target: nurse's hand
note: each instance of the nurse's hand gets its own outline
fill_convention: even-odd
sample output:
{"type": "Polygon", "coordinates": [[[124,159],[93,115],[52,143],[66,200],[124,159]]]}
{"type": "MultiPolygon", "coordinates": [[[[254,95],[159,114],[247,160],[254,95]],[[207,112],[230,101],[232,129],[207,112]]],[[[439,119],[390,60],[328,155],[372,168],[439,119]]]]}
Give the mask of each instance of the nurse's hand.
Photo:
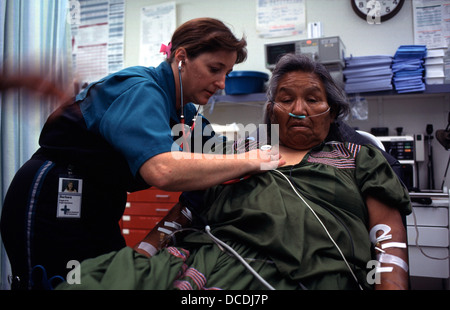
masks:
{"type": "Polygon", "coordinates": [[[273,147],[266,150],[262,149],[258,149],[252,150],[248,152],[249,159],[255,159],[255,168],[254,173],[257,173],[275,169],[282,166],[287,163],[283,160],[282,161],[278,148],[273,147]]]}

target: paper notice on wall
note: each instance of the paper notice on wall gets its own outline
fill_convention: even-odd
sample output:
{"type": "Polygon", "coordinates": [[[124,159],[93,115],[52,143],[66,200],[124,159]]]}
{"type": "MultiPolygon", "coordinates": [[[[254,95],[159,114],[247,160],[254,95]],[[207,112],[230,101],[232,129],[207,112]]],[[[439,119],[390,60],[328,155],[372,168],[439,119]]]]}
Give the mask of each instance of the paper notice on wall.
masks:
{"type": "Polygon", "coordinates": [[[77,68],[76,72],[78,77],[85,82],[91,82],[107,75],[108,73],[108,67],[107,62],[108,58],[107,54],[108,36],[108,26],[107,22],[102,24],[90,25],[83,25],[78,28],[78,33],[75,40],[78,44],[76,46],[76,60],[77,68]]]}
{"type": "Polygon", "coordinates": [[[161,44],[168,45],[175,30],[176,26],[176,6],[175,2],[171,2],[145,7],[141,9],[141,32],[139,64],[143,66],[157,66],[167,57],[162,53],[160,52],[161,44]]]}
{"type": "Polygon", "coordinates": [[[428,49],[446,47],[450,44],[450,0],[414,0],[413,3],[414,27],[414,43],[417,45],[426,45],[428,49]]]}
{"type": "Polygon", "coordinates": [[[72,44],[73,62],[77,80],[81,83],[88,83],[93,82],[109,74],[123,69],[124,31],[124,11],[125,9],[124,0],[111,0],[107,1],[87,0],[79,0],[80,8],[80,18],[78,24],[72,24],[72,44]]]}
{"type": "Polygon", "coordinates": [[[261,37],[279,37],[297,35],[304,33],[306,30],[305,0],[257,0],[257,11],[256,30],[261,37]]]}

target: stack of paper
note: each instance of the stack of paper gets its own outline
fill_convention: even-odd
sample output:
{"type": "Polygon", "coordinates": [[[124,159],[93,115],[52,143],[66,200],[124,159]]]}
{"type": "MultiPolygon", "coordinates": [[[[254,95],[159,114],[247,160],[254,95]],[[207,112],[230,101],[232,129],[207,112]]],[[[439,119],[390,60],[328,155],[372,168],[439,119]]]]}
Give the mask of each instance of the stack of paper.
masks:
{"type": "Polygon", "coordinates": [[[446,55],[447,47],[441,48],[435,48],[427,50],[427,55],[425,59],[425,78],[426,84],[444,84],[445,76],[444,58],[446,55]]]}
{"type": "Polygon", "coordinates": [[[393,83],[398,93],[425,91],[425,85],[423,81],[424,69],[424,60],[427,50],[425,45],[403,45],[398,48],[393,60],[392,70],[394,74],[393,83]]]}
{"type": "Polygon", "coordinates": [[[350,57],[345,59],[346,66],[343,72],[346,80],[345,89],[346,93],[357,93],[390,90],[393,88],[392,83],[392,77],[393,75],[391,67],[392,61],[392,57],[383,55],[375,55],[373,56],[368,56],[350,57]]]}

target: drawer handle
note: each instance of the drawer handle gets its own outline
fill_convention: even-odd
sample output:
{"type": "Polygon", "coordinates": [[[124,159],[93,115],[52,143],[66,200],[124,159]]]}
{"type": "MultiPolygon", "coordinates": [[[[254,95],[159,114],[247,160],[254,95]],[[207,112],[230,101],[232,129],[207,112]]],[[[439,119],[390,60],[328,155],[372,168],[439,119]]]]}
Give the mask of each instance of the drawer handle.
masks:
{"type": "Polygon", "coordinates": [[[169,195],[162,195],[158,194],[157,193],[156,198],[168,198],[171,196],[169,195]]]}
{"type": "Polygon", "coordinates": [[[169,210],[170,209],[165,209],[157,208],[156,211],[159,212],[168,212],[169,210]]]}

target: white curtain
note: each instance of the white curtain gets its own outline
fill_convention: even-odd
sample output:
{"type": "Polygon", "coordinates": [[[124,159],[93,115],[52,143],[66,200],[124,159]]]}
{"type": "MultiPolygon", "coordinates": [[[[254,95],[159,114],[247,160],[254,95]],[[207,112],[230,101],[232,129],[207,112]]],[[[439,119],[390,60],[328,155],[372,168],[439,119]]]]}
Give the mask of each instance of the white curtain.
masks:
{"type": "MultiPolygon", "coordinates": [[[[0,0],[0,73],[3,77],[16,76],[27,76],[34,75],[56,84],[59,89],[69,87],[68,92],[72,83],[71,60],[71,40],[69,18],[67,20],[68,0],[0,0]]],[[[2,203],[9,185],[16,172],[31,156],[38,149],[38,140],[40,132],[47,117],[55,108],[59,102],[55,97],[45,96],[36,89],[23,87],[1,91],[0,97],[0,212],[2,207],[2,203]]],[[[10,272],[10,268],[6,253],[2,244],[0,248],[0,289],[9,289],[7,278],[10,272]]]]}

